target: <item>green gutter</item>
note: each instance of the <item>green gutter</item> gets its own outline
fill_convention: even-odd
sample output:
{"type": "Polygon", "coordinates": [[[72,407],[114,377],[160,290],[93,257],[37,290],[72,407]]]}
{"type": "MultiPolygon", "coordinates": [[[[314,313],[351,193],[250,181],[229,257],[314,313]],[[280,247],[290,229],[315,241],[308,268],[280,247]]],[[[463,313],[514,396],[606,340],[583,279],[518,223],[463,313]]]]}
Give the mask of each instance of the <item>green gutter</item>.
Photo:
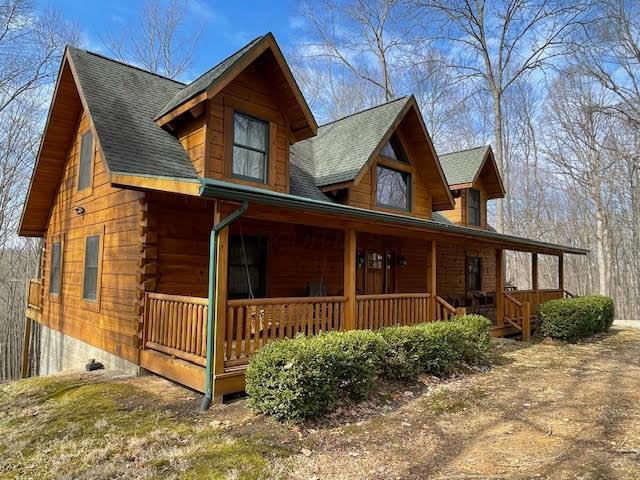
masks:
{"type": "Polygon", "coordinates": [[[216,303],[215,292],[216,283],[217,249],[218,232],[236,221],[245,213],[248,208],[248,201],[245,200],[239,209],[223,219],[212,228],[210,235],[209,270],[208,295],[207,326],[206,361],[205,378],[205,394],[201,406],[201,410],[206,410],[210,407],[213,397],[213,374],[215,350],[214,352],[215,336],[214,319],[216,303]]]}
{"type": "Polygon", "coordinates": [[[451,234],[468,236],[484,240],[508,242],[514,245],[536,249],[550,250],[580,255],[586,255],[589,250],[537,241],[520,237],[466,227],[429,220],[420,219],[408,216],[360,208],[288,194],[207,178],[203,178],[201,182],[200,195],[205,197],[216,198],[238,201],[247,201],[258,204],[310,211],[327,214],[344,216],[376,222],[389,223],[420,228],[430,231],[442,232],[451,234]]]}

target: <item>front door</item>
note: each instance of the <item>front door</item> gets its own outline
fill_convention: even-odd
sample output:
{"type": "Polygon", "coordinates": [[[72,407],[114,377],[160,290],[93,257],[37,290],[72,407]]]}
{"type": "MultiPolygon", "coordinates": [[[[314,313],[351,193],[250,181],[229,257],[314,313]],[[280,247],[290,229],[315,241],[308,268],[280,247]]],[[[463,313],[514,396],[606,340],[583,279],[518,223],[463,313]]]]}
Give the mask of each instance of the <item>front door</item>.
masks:
{"type": "Polygon", "coordinates": [[[367,294],[381,294],[394,292],[395,278],[395,255],[392,250],[374,249],[367,249],[364,253],[365,262],[362,268],[357,268],[358,276],[357,283],[359,290],[367,294]]]}

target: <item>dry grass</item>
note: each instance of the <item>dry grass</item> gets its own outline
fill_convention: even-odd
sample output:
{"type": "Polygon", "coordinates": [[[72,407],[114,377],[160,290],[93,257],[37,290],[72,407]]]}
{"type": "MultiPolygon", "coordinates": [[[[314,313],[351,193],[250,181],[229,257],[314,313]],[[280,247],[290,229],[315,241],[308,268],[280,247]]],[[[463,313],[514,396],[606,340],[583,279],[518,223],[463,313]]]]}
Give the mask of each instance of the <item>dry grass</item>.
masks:
{"type": "Polygon", "coordinates": [[[640,479],[640,330],[614,329],[611,333],[575,346],[544,342],[528,346],[510,341],[496,342],[496,362],[492,369],[442,381],[427,376],[415,385],[383,385],[371,401],[338,412],[318,422],[298,426],[281,424],[250,412],[242,400],[199,414],[196,395],[152,376],[135,379],[114,378],[105,373],[68,375],[36,379],[0,386],[0,478],[266,478],[317,479],[460,479],[479,478],[640,479]]]}

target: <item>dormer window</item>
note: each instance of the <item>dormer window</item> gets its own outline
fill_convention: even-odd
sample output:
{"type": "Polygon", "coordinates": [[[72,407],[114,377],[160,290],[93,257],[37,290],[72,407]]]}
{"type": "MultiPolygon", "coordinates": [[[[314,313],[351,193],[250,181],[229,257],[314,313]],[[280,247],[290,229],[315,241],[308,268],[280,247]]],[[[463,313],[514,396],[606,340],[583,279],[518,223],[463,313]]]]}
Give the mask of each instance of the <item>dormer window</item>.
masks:
{"type": "Polygon", "coordinates": [[[377,170],[376,197],[377,205],[381,207],[396,209],[407,210],[411,210],[410,200],[411,176],[409,173],[378,165],[377,170]]]}
{"type": "Polygon", "coordinates": [[[481,218],[480,209],[480,191],[475,189],[469,189],[468,194],[468,221],[469,225],[480,226],[480,216],[481,218]]]}
{"type": "Polygon", "coordinates": [[[232,172],[234,177],[254,182],[267,183],[268,161],[269,127],[267,122],[260,120],[238,112],[234,112],[233,121],[234,125],[233,132],[233,168],[232,172]]]}
{"type": "Polygon", "coordinates": [[[400,140],[397,134],[394,133],[390,139],[380,152],[381,155],[387,158],[405,163],[409,163],[408,158],[400,140]]]}

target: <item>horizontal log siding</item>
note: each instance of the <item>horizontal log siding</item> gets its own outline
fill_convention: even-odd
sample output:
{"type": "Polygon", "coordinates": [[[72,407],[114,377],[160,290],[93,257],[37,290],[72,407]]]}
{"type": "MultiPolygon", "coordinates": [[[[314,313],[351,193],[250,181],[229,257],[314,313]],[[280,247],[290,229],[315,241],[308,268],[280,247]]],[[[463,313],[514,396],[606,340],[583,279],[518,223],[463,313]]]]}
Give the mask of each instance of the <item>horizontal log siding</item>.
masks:
{"type": "Polygon", "coordinates": [[[42,324],[133,362],[138,363],[138,317],[136,304],[137,276],[137,262],[139,254],[139,222],[143,193],[113,188],[109,185],[107,173],[94,139],[93,187],[77,193],[77,177],[81,136],[90,128],[87,115],[82,115],[69,151],[58,191],[52,207],[44,242],[42,324]],[[103,232],[99,303],[82,301],[83,268],[85,236],[103,232]],[[61,296],[49,295],[51,266],[51,244],[59,238],[63,240],[61,288],[61,296]],[[85,209],[84,215],[75,214],[74,209],[79,206],[85,209]]]}

